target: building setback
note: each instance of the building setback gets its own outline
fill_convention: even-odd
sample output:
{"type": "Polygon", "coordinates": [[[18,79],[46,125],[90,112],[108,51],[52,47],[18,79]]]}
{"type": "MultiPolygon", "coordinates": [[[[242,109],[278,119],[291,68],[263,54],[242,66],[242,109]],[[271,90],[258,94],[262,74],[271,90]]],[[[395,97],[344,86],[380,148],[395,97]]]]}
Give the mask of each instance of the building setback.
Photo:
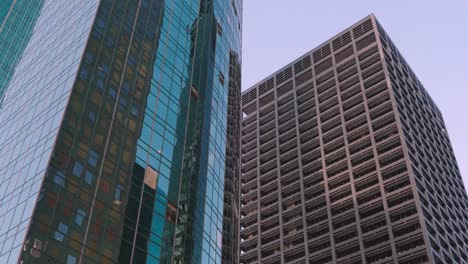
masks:
{"type": "Polygon", "coordinates": [[[374,16],[370,15],[241,94],[243,115],[242,125],[241,226],[241,263],[347,263],[390,263],[411,264],[434,263],[468,263],[468,199],[440,111],[374,16]]]}
{"type": "Polygon", "coordinates": [[[191,263],[221,263],[225,260],[238,261],[238,250],[232,250],[229,246],[238,244],[237,225],[239,217],[237,184],[239,180],[240,155],[240,143],[240,75],[242,0],[5,0],[0,5],[0,173],[0,263],[191,263]],[[225,201],[225,183],[230,199],[225,201]]]}

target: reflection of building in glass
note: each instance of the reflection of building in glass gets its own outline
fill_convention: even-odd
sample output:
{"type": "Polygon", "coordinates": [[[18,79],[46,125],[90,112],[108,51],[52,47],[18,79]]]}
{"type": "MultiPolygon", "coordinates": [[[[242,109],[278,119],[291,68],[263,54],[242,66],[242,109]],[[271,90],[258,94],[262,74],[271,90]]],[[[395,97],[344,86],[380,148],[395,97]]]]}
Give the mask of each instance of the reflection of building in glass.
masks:
{"type": "Polygon", "coordinates": [[[243,118],[242,139],[241,220],[241,263],[412,263],[468,263],[468,200],[440,111],[373,15],[362,20],[246,91],[242,95],[242,110],[247,115],[243,118]]]}
{"type": "MultiPolygon", "coordinates": [[[[22,33],[23,47],[8,70],[1,69],[1,81],[5,81],[5,94],[0,110],[0,263],[13,263],[19,260],[25,263],[47,262],[66,263],[221,263],[223,240],[223,218],[225,174],[235,178],[226,165],[226,141],[233,137],[228,129],[229,90],[241,88],[229,84],[239,82],[239,76],[230,74],[232,60],[240,61],[236,54],[240,55],[241,1],[108,0],[96,1],[60,0],[45,0],[36,9],[36,21],[30,21],[31,29],[22,33]]],[[[20,8],[24,1],[16,0],[9,17],[21,16],[24,7],[20,8]]],[[[5,49],[10,44],[0,43],[0,49],[5,49]]],[[[6,16],[0,6],[0,18],[6,16]]]]}
{"type": "Polygon", "coordinates": [[[0,76],[0,105],[2,100],[3,94],[5,89],[12,77],[15,69],[24,52],[29,41],[45,0],[30,1],[28,0],[6,0],[0,3],[0,76]]]}
{"type": "MultiPolygon", "coordinates": [[[[224,208],[223,231],[223,252],[222,259],[223,263],[231,263],[235,264],[239,263],[239,239],[240,232],[239,228],[240,212],[240,207],[239,203],[240,195],[240,167],[241,121],[241,110],[240,67],[239,57],[233,52],[230,57],[229,83],[228,114],[227,132],[226,153],[226,160],[225,164],[226,168],[224,194],[224,208]]],[[[223,80],[225,76],[219,76],[223,80]]]]}

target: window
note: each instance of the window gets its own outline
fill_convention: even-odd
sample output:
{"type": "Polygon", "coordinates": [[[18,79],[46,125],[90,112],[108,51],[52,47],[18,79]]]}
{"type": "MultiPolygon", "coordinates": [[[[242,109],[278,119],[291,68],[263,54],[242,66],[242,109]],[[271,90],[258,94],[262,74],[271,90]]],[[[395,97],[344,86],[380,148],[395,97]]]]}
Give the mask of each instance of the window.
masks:
{"type": "Polygon", "coordinates": [[[72,173],[74,176],[79,177],[80,177],[83,169],[83,166],[77,161],[76,161],[73,168],[72,173]]]}
{"type": "Polygon", "coordinates": [[[158,177],[158,172],[151,168],[152,167],[147,166],[145,171],[144,180],[145,185],[146,185],[154,190],[156,190],[157,181],[158,177]]]}
{"type": "Polygon", "coordinates": [[[124,108],[126,107],[128,103],[126,98],[124,97],[120,97],[119,100],[119,107],[124,108]]]}
{"type": "Polygon", "coordinates": [[[172,203],[168,202],[167,204],[166,219],[168,221],[172,223],[175,223],[176,219],[176,208],[172,203]]]}
{"type": "Polygon", "coordinates": [[[44,243],[40,240],[35,238],[34,241],[33,245],[30,252],[30,255],[35,258],[39,258],[41,256],[41,252],[43,249],[43,244],[45,248],[47,246],[47,242],[44,243]]]}
{"type": "Polygon", "coordinates": [[[97,161],[99,157],[97,153],[95,151],[91,150],[89,153],[88,160],[88,164],[94,167],[97,165],[97,161]]]}
{"type": "Polygon", "coordinates": [[[64,174],[61,172],[57,172],[54,177],[54,182],[58,185],[62,187],[64,187],[65,183],[65,181],[64,174]]]}
{"type": "Polygon", "coordinates": [[[82,68],[80,72],[80,77],[85,80],[89,79],[88,78],[88,71],[84,68],[82,68]]]}
{"type": "Polygon", "coordinates": [[[88,116],[91,121],[94,122],[95,120],[95,113],[93,112],[89,112],[88,116]]]}
{"type": "Polygon", "coordinates": [[[376,41],[375,34],[371,34],[356,42],[356,46],[358,50],[360,50],[373,43],[376,41]]]}
{"type": "Polygon", "coordinates": [[[84,58],[85,56],[85,60],[88,64],[89,63],[93,62],[94,58],[93,54],[90,52],[86,52],[84,58]]]}
{"type": "Polygon", "coordinates": [[[134,103],[133,102],[131,108],[131,112],[134,116],[138,116],[138,111],[139,113],[137,105],[134,103]]]}
{"type": "Polygon", "coordinates": [[[85,211],[81,209],[77,209],[76,211],[75,218],[75,223],[80,226],[82,225],[84,218],[86,215],[85,211]]]}
{"type": "Polygon", "coordinates": [[[68,154],[65,152],[60,152],[59,156],[58,157],[58,163],[63,166],[64,165],[65,165],[68,160],[68,154]]]}
{"type": "Polygon", "coordinates": [[[110,183],[106,180],[103,179],[100,184],[100,189],[102,192],[107,193],[110,191],[110,183]]]}
{"type": "Polygon", "coordinates": [[[114,201],[115,204],[119,205],[121,204],[121,200],[122,196],[123,188],[121,185],[117,185],[115,190],[114,197],[115,200],[114,201]]]}
{"type": "Polygon", "coordinates": [[[91,172],[90,171],[86,171],[85,176],[85,178],[84,179],[87,184],[91,184],[93,176],[91,172]]]}
{"type": "Polygon", "coordinates": [[[54,238],[58,241],[63,241],[65,235],[67,235],[68,231],[68,226],[62,223],[60,223],[57,230],[54,234],[54,238]]]}
{"type": "Polygon", "coordinates": [[[67,260],[67,262],[65,263],[70,264],[75,264],[76,262],[76,257],[72,256],[73,255],[68,255],[67,260]]]}
{"type": "Polygon", "coordinates": [[[97,81],[97,85],[100,90],[102,90],[104,87],[104,81],[100,78],[98,78],[97,81]]]}
{"type": "Polygon", "coordinates": [[[114,99],[116,98],[116,93],[115,89],[111,87],[109,90],[109,96],[114,99]]]}

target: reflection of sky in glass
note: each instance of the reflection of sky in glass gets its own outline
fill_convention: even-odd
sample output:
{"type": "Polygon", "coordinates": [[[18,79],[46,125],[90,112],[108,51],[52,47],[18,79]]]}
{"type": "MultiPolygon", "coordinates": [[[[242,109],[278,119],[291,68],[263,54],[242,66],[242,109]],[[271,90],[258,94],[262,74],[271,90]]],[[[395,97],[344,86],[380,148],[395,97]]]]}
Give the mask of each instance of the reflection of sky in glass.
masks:
{"type": "Polygon", "coordinates": [[[5,89],[12,78],[17,64],[21,58],[31,36],[44,2],[44,0],[31,1],[25,0],[6,0],[0,2],[0,41],[1,45],[0,58],[0,104],[1,106],[2,97],[5,89]],[[21,31],[17,29],[21,27],[21,31]]]}
{"type": "MultiPolygon", "coordinates": [[[[203,43],[204,39],[199,36],[195,40],[195,35],[186,29],[198,26],[199,35],[206,29],[206,15],[198,21],[199,7],[196,1],[170,1],[165,1],[162,28],[153,70],[152,83],[148,96],[141,135],[138,144],[136,163],[143,167],[148,165],[159,173],[152,225],[151,229],[156,234],[162,234],[165,227],[173,225],[159,218],[164,216],[169,203],[177,205],[179,197],[179,177],[183,159],[184,146],[186,152],[193,151],[202,164],[199,171],[200,183],[207,192],[197,190],[186,194],[191,200],[198,199],[196,222],[186,223],[193,226],[194,232],[188,238],[196,240],[193,252],[183,252],[187,257],[191,256],[195,263],[220,262],[221,254],[219,239],[222,232],[224,169],[226,138],[227,98],[227,81],[223,86],[219,80],[219,74],[229,77],[229,56],[231,49],[240,54],[240,31],[231,1],[219,0],[214,2],[214,15],[217,21],[210,21],[215,28],[218,21],[223,30],[222,37],[216,34],[215,50],[210,50],[213,54],[211,72],[200,72],[207,67],[195,63],[192,70],[193,57],[191,46],[196,41],[201,52],[210,43],[203,43]],[[203,120],[204,128],[200,150],[192,150],[190,144],[184,145],[185,136],[194,138],[192,134],[186,134],[186,122],[191,126],[199,126],[192,120],[187,120],[188,94],[196,74],[208,75],[207,87],[195,87],[201,91],[208,89],[213,94],[204,102],[205,110],[203,120]]],[[[160,238],[150,238],[149,249],[153,256],[158,256],[160,238]]],[[[240,1],[235,1],[237,6],[241,6],[240,1]]],[[[169,251],[160,254],[171,254],[169,251]]]]}
{"type": "MultiPolygon", "coordinates": [[[[221,82],[219,76],[229,77],[229,57],[231,50],[240,55],[240,24],[234,12],[241,13],[241,1],[215,0],[213,17],[218,21],[206,19],[205,14],[199,14],[200,2],[191,0],[163,0],[163,13],[157,52],[145,111],[141,135],[138,146],[136,163],[144,167],[150,167],[158,173],[157,187],[151,228],[153,232],[148,242],[148,263],[166,253],[160,237],[167,236],[169,241],[173,234],[176,208],[180,196],[198,201],[195,214],[196,222],[184,223],[193,227],[194,233],[187,237],[197,241],[192,251],[182,248],[186,259],[190,258],[195,263],[220,263],[221,253],[225,148],[226,148],[227,89],[228,80],[221,82]],[[203,118],[191,123],[193,127],[203,127],[202,148],[198,145],[192,150],[202,167],[198,172],[197,184],[203,191],[188,191],[187,196],[179,194],[179,177],[183,164],[184,140],[194,136],[186,133],[188,104],[191,85],[196,74],[201,75],[208,84],[196,88],[209,90],[209,96],[202,101],[203,118]],[[210,28],[203,28],[209,33],[220,23],[224,34],[207,34],[208,38],[197,38],[194,33],[201,29],[196,27],[202,19],[209,23],[210,28]],[[210,62],[210,69],[205,65],[194,65],[194,47],[196,41],[200,50],[209,50],[205,55],[210,62]],[[174,213],[174,217],[166,217],[170,208],[174,213]],[[237,6],[240,10],[234,11],[232,6],[237,6]]],[[[15,254],[8,260],[10,251],[22,242],[52,148],[78,67],[96,9],[97,3],[90,2],[45,0],[44,9],[40,16],[34,33],[12,78],[0,111],[0,211],[0,221],[9,223],[0,227],[0,264],[16,258],[15,254]],[[15,213],[15,208],[23,209],[23,204],[27,207],[25,215],[15,213]],[[8,228],[14,234],[19,236],[7,235],[8,228]],[[20,202],[9,200],[20,196],[20,202]],[[23,222],[19,227],[9,224],[23,222]],[[13,175],[21,175],[13,180],[13,175]],[[23,196],[27,199],[21,204],[23,196]]],[[[82,180],[88,188],[96,178],[88,170],[99,165],[100,157],[92,149],[86,159],[71,162],[66,173],[49,170],[56,187],[63,188],[69,186],[69,181],[82,180]]],[[[81,209],[70,210],[72,223],[63,221],[53,225],[52,240],[65,241],[73,232],[74,225],[84,225],[90,214],[81,209]]],[[[125,186],[119,185],[111,194],[115,204],[126,195],[125,186]]],[[[92,122],[99,120],[99,115],[91,111],[83,114],[82,118],[92,122]]],[[[98,72],[96,86],[100,90],[107,89],[106,84],[98,72]]],[[[79,74],[84,79],[89,79],[95,74],[83,67],[79,74]]],[[[142,115],[141,110],[132,106],[129,111],[136,116],[142,115]]],[[[101,18],[96,18],[96,28],[106,27],[101,18]]],[[[93,54],[86,52],[85,61],[94,61],[93,54]]],[[[119,101],[123,106],[132,102],[121,97],[119,101]]],[[[101,65],[102,71],[107,73],[110,68],[106,65],[101,65]]],[[[128,83],[123,82],[122,91],[129,90],[128,83]]],[[[119,96],[113,89],[108,94],[115,98],[119,96]]],[[[77,257],[70,255],[67,261],[74,262],[77,257]]],[[[129,65],[139,63],[129,58],[129,65]]]]}
{"type": "MultiPolygon", "coordinates": [[[[45,2],[31,38],[11,80],[6,90],[3,103],[0,109],[0,249],[0,263],[12,263],[17,260],[21,245],[44,173],[64,110],[70,92],[97,7],[97,1],[61,0],[49,0],[45,2]]],[[[56,177],[56,181],[61,181],[60,177],[56,177]]]]}
{"type": "Polygon", "coordinates": [[[0,4],[0,28],[4,22],[5,18],[6,18],[12,4],[14,0],[3,0],[0,4]]]}

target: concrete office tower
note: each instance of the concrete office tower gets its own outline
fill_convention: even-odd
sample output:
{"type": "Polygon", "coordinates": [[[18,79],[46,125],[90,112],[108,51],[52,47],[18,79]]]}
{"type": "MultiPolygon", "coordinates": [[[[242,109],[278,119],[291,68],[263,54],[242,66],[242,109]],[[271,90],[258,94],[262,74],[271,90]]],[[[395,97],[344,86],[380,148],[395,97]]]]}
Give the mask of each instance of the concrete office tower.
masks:
{"type": "Polygon", "coordinates": [[[243,122],[242,137],[241,214],[241,263],[392,263],[409,264],[432,263],[468,263],[468,200],[440,111],[373,15],[370,15],[246,91],[242,95],[243,122]]]}
{"type": "MultiPolygon", "coordinates": [[[[0,263],[204,263],[221,263],[223,259],[237,259],[236,253],[222,248],[230,243],[236,245],[236,233],[224,227],[239,220],[229,218],[236,214],[223,215],[225,178],[228,173],[227,188],[239,181],[233,165],[225,166],[227,160],[239,161],[239,157],[228,157],[226,153],[240,153],[226,144],[240,139],[228,118],[239,117],[240,106],[232,105],[240,101],[240,74],[242,0],[7,0],[0,3],[0,95],[3,99],[0,105],[0,263]]],[[[229,213],[236,212],[238,202],[226,201],[229,213]]]]}

